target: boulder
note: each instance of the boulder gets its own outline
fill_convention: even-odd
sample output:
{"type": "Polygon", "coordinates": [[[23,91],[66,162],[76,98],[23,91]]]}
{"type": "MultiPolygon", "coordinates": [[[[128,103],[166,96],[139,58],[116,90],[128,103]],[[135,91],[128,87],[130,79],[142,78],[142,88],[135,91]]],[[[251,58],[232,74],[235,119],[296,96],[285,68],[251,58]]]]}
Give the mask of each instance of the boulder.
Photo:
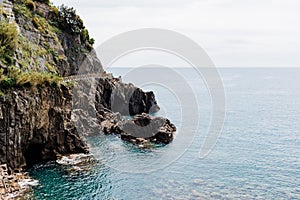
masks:
{"type": "Polygon", "coordinates": [[[173,140],[176,129],[175,125],[171,123],[168,119],[161,117],[153,117],[148,114],[144,113],[139,115],[135,115],[133,119],[131,120],[126,120],[122,125],[120,128],[121,132],[121,139],[131,142],[134,141],[138,143],[144,143],[145,141],[146,140],[151,142],[168,144],[169,143],[173,140]]]}
{"type": "MultiPolygon", "coordinates": [[[[113,119],[101,121],[101,125],[102,131],[106,134],[115,134],[120,135],[121,139],[135,144],[144,144],[148,142],[168,144],[173,140],[176,129],[175,125],[171,123],[168,119],[161,117],[153,117],[145,113],[141,113],[143,114],[135,115],[133,119],[123,119],[118,121],[113,119]]],[[[113,114],[109,116],[114,116],[113,114]]]]}

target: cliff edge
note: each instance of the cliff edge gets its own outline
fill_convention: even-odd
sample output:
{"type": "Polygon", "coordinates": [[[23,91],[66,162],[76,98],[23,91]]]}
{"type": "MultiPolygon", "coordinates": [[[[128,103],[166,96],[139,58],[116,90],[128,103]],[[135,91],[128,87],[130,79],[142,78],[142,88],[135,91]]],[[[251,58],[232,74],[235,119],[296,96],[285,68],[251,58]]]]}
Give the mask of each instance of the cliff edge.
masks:
{"type": "Polygon", "coordinates": [[[63,155],[78,153],[85,153],[89,152],[85,137],[94,134],[117,134],[122,139],[133,143],[144,144],[149,142],[168,143],[172,141],[176,128],[169,120],[159,117],[152,117],[148,115],[159,110],[153,92],[145,92],[131,84],[127,84],[105,72],[93,48],[94,40],[90,36],[82,21],[74,9],[63,5],[59,7],[52,6],[48,0],[7,0],[0,3],[0,139],[0,164],[7,164],[9,173],[26,168],[38,163],[54,160],[63,155]],[[75,81],[74,79],[84,63],[84,68],[79,74],[96,73],[100,76],[91,80],[75,81]],[[152,123],[147,129],[150,133],[142,134],[137,131],[136,126],[144,127],[152,123]],[[117,106],[113,104],[112,99],[118,99],[117,106]],[[97,113],[91,116],[88,111],[97,113]],[[74,97],[81,97],[75,101],[74,101],[74,97]],[[133,119],[127,119],[130,114],[133,119]]]}
{"type": "Polygon", "coordinates": [[[84,26],[82,21],[73,8],[69,8],[65,6],[57,7],[50,5],[49,1],[14,0],[10,1],[5,0],[0,3],[0,117],[0,163],[7,164],[9,173],[38,163],[55,160],[62,155],[74,153],[88,153],[88,147],[83,136],[78,133],[74,123],[71,119],[72,111],[72,82],[66,82],[63,78],[76,74],[81,63],[85,60],[91,61],[86,63],[86,70],[90,71],[94,67],[101,70],[102,66],[99,60],[93,52],[93,42],[84,26]]]}

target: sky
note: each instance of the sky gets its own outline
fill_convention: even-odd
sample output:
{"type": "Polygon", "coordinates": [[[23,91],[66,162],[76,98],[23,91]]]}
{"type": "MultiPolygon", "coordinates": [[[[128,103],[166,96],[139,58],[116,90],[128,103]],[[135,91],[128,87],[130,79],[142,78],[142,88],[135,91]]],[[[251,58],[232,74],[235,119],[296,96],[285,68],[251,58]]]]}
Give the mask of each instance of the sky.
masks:
{"type": "Polygon", "coordinates": [[[142,28],[160,28],[172,30],[183,34],[198,43],[206,52],[213,61],[217,67],[300,67],[300,0],[162,0],[63,0],[55,0],[51,1],[56,5],[64,4],[75,8],[83,20],[92,37],[96,39],[95,47],[114,36],[127,31],[142,28]]]}

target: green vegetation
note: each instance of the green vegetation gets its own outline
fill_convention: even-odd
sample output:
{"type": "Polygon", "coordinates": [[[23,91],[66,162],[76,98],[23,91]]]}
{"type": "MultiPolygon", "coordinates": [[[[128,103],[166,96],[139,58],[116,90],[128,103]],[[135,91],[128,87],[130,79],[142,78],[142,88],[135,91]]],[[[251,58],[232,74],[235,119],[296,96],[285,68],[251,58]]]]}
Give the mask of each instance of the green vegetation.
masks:
{"type": "Polygon", "coordinates": [[[56,35],[54,31],[54,29],[45,18],[40,16],[36,14],[32,16],[32,22],[35,28],[38,29],[39,33],[40,33],[48,37],[54,38],[55,40],[56,35]]]}
{"type": "Polygon", "coordinates": [[[41,57],[47,56],[48,54],[47,50],[40,45],[38,45],[38,36],[36,36],[35,41],[31,41],[27,38],[23,36],[20,34],[18,37],[18,49],[21,50],[16,53],[17,60],[16,58],[16,65],[20,67],[21,69],[26,70],[32,69],[36,70],[36,71],[40,69],[38,61],[38,58],[41,57]]]}
{"type": "MultiPolygon", "coordinates": [[[[40,66],[42,62],[39,63],[39,60],[48,60],[47,67],[42,69],[48,69],[50,73],[51,72],[56,72],[56,65],[61,55],[58,55],[55,45],[59,43],[57,32],[56,34],[58,28],[53,26],[49,23],[52,21],[45,18],[43,12],[39,9],[38,4],[31,0],[14,0],[14,12],[17,19],[27,20],[29,22],[31,21],[32,23],[28,23],[22,24],[21,29],[21,33],[25,32],[31,34],[25,36],[22,34],[18,34],[18,43],[17,47],[19,51],[16,51],[16,66],[20,67],[21,69],[39,71],[43,68],[40,66]]],[[[48,8],[52,10],[50,6],[48,8]]]]}
{"type": "Polygon", "coordinates": [[[57,72],[55,68],[56,67],[54,67],[50,64],[47,62],[46,61],[45,66],[50,73],[52,73],[56,74],[57,72]]]}
{"type": "Polygon", "coordinates": [[[89,33],[85,27],[81,18],[76,14],[76,10],[74,8],[63,5],[58,8],[54,6],[49,6],[50,11],[47,18],[42,11],[35,2],[45,3],[49,4],[49,0],[14,0],[14,12],[17,18],[21,18],[33,22],[31,23],[23,24],[23,28],[30,31],[35,32],[36,28],[42,35],[51,38],[58,42],[58,35],[63,32],[68,33],[75,36],[79,35],[82,43],[86,49],[81,49],[83,52],[91,50],[95,40],[89,36],[89,33]]]}
{"type": "Polygon", "coordinates": [[[0,5],[0,12],[3,16],[7,16],[7,12],[3,9],[3,5],[1,3],[0,5]]]}
{"type": "Polygon", "coordinates": [[[11,64],[13,63],[13,59],[14,53],[17,47],[18,32],[17,31],[15,24],[9,23],[5,20],[1,20],[3,21],[0,21],[0,61],[4,63],[5,64],[11,64]]]}
{"type": "Polygon", "coordinates": [[[64,5],[63,5],[59,7],[59,15],[58,22],[62,29],[69,32],[73,34],[79,34],[85,29],[82,19],[76,14],[76,10],[74,8],[70,8],[64,5]]]}
{"type": "Polygon", "coordinates": [[[7,89],[15,87],[33,87],[49,85],[54,87],[59,86],[62,84],[63,79],[57,75],[52,73],[44,72],[32,72],[34,71],[26,72],[22,71],[19,69],[15,67],[10,67],[7,74],[6,75],[3,73],[3,69],[0,69],[0,90],[5,89],[7,89]]]}
{"type": "Polygon", "coordinates": [[[70,8],[64,5],[63,5],[61,6],[60,6],[58,11],[54,6],[53,11],[53,12],[57,14],[57,18],[58,26],[63,30],[70,33],[75,35],[79,34],[82,42],[87,43],[89,48],[91,48],[95,41],[93,38],[90,38],[88,30],[85,27],[81,18],[76,14],[76,10],[72,7],[70,8]]]}
{"type": "MultiPolygon", "coordinates": [[[[34,7],[36,6],[31,5],[30,5],[29,1],[25,0],[15,0],[14,2],[14,6],[13,10],[15,15],[16,15],[17,18],[21,17],[28,21],[30,21],[32,17],[32,13],[31,8],[32,6],[34,7]]],[[[30,28],[30,25],[28,25],[27,28],[30,28]]],[[[33,1],[32,4],[34,3],[33,1]]]]}
{"type": "Polygon", "coordinates": [[[73,82],[63,82],[63,78],[56,74],[63,70],[57,66],[68,64],[68,58],[75,62],[75,58],[81,53],[87,53],[91,50],[95,40],[89,36],[89,32],[85,27],[81,18],[76,14],[76,10],[63,5],[59,7],[51,6],[48,0],[13,0],[13,10],[17,23],[19,23],[19,33],[15,23],[9,23],[5,20],[0,21],[0,94],[11,88],[19,87],[33,88],[45,86],[51,86],[55,87],[62,84],[68,87],[72,86],[73,82]],[[70,40],[66,48],[64,42],[62,45],[59,38],[70,40]],[[49,6],[42,5],[39,3],[45,3],[49,6]],[[48,8],[50,12],[44,10],[48,8]],[[80,42],[77,41],[80,37],[80,42]],[[63,51],[66,50],[67,54],[63,51]]]}

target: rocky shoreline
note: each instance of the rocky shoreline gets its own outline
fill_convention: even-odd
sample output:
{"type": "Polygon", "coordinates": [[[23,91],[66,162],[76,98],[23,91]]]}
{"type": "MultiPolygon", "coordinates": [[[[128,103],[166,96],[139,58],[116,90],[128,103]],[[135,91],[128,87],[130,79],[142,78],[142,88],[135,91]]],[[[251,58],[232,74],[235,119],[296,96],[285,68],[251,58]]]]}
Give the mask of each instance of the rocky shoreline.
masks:
{"type": "Polygon", "coordinates": [[[9,174],[8,172],[8,168],[6,164],[2,165],[0,165],[0,200],[18,199],[24,196],[24,195],[28,190],[29,192],[30,187],[38,184],[38,182],[34,180],[31,179],[28,175],[28,173],[21,172],[9,174]]]}
{"type": "Polygon", "coordinates": [[[89,153],[89,147],[86,141],[86,137],[102,134],[116,134],[123,140],[145,148],[151,143],[159,143],[168,144],[173,140],[176,127],[167,118],[150,116],[160,110],[152,91],[144,91],[130,83],[123,83],[120,78],[115,78],[104,70],[92,46],[94,41],[89,35],[80,18],[72,8],[52,6],[49,1],[27,1],[17,0],[13,1],[6,1],[5,5],[9,5],[9,9],[0,7],[0,25],[16,34],[0,33],[1,37],[13,42],[11,46],[7,44],[0,55],[0,200],[16,198],[26,191],[30,185],[37,183],[29,178],[27,173],[23,171],[37,164],[62,159],[67,162],[75,156],[63,157],[75,154],[83,155],[89,153]],[[78,75],[87,75],[91,73],[98,73],[99,77],[81,81],[70,81],[70,77],[78,75]],[[14,17],[8,20],[9,15],[14,17]]]}
{"type": "Polygon", "coordinates": [[[154,93],[151,91],[146,92],[132,84],[123,83],[119,78],[109,77],[103,75],[95,80],[86,80],[77,82],[73,88],[75,105],[73,105],[73,111],[72,116],[78,130],[86,136],[101,134],[116,134],[123,140],[137,144],[150,142],[168,144],[173,140],[176,127],[167,119],[163,117],[154,117],[150,115],[159,111],[160,109],[156,101],[154,93]]]}

